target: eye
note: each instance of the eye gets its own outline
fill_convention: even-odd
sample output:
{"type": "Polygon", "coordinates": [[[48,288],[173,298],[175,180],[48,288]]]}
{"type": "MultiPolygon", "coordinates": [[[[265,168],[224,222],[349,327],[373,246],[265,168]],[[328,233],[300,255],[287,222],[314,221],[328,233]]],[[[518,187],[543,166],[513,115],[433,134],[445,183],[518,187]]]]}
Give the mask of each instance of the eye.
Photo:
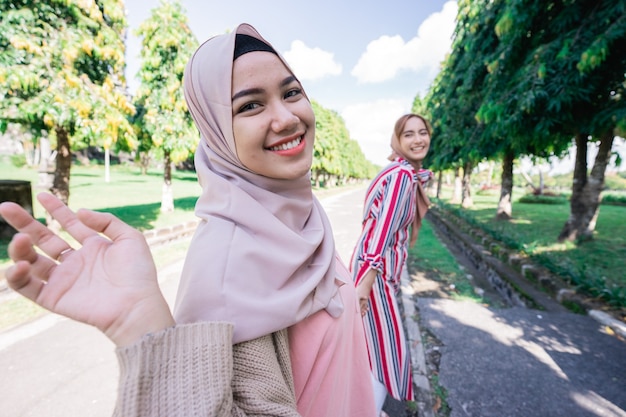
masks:
{"type": "Polygon", "coordinates": [[[302,93],[302,89],[300,88],[294,88],[287,91],[284,97],[287,98],[289,98],[301,95],[302,93]]]}
{"type": "Polygon", "coordinates": [[[247,103],[239,107],[237,114],[245,112],[254,110],[260,107],[260,104],[255,102],[249,102],[251,103],[247,103]]]}

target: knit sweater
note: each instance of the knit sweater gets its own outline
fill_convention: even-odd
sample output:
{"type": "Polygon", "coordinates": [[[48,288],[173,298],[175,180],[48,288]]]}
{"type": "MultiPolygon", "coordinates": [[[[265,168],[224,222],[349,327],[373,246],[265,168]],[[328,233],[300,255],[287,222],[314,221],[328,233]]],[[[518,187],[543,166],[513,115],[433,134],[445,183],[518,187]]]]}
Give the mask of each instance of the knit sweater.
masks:
{"type": "Polygon", "coordinates": [[[216,322],[202,322],[193,324],[179,325],[154,334],[149,334],[133,345],[116,349],[120,370],[120,380],[118,398],[114,413],[114,417],[271,416],[297,416],[294,388],[286,329],[251,341],[232,345],[232,324],[216,322]]]}

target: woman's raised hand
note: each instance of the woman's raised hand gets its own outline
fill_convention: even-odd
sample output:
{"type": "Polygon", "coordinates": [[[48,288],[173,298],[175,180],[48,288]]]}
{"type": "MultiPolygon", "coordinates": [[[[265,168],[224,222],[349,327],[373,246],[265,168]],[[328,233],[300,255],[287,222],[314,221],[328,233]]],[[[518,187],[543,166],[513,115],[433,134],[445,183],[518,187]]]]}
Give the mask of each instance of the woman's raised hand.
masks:
{"type": "Polygon", "coordinates": [[[39,202],[82,247],[72,249],[67,242],[35,219],[17,204],[8,202],[0,204],[0,215],[19,232],[13,238],[9,246],[9,254],[15,263],[6,272],[7,282],[11,288],[48,310],[94,326],[101,330],[118,346],[129,345],[140,339],[144,334],[159,331],[175,324],[171,312],[158,286],[156,269],[151,253],[143,235],[138,231],[110,214],[84,210],[75,213],[53,195],[44,193],[38,195],[39,202]]]}

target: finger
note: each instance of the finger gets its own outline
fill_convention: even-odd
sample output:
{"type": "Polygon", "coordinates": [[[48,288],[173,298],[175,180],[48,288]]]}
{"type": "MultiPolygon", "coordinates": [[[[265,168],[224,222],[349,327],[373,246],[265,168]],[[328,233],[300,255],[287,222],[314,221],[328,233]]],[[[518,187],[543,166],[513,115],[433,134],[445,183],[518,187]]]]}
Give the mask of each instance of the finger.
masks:
{"type": "Polygon", "coordinates": [[[53,258],[57,258],[60,253],[69,247],[67,243],[44,225],[38,221],[29,213],[16,203],[10,202],[5,202],[0,205],[0,215],[19,232],[27,234],[30,238],[29,246],[33,244],[40,247],[44,252],[48,254],[53,258]]]}
{"type": "Polygon", "coordinates": [[[119,241],[129,239],[137,239],[138,236],[144,236],[138,230],[125,223],[115,216],[109,213],[102,213],[84,209],[80,209],[77,214],[79,219],[86,226],[99,233],[101,233],[113,241],[119,241]]]}
{"type": "Polygon", "coordinates": [[[29,236],[23,233],[17,233],[13,238],[9,245],[8,250],[9,255],[14,262],[25,262],[31,265],[28,273],[41,280],[47,281],[49,276],[56,265],[56,263],[48,257],[40,255],[33,246],[29,236]]]}
{"type": "MultiPolygon", "coordinates": [[[[53,195],[48,193],[40,193],[37,197],[39,201],[49,214],[58,221],[65,231],[66,231],[79,242],[82,243],[86,239],[95,235],[96,232],[81,222],[73,211],[59,199],[53,195]]],[[[55,257],[59,255],[61,251],[66,249],[70,246],[67,244],[57,252],[55,257]]]]}
{"type": "Polygon", "coordinates": [[[23,296],[35,302],[38,298],[46,284],[42,281],[31,276],[31,265],[25,261],[19,261],[10,267],[5,271],[5,275],[8,286],[23,296]]]}

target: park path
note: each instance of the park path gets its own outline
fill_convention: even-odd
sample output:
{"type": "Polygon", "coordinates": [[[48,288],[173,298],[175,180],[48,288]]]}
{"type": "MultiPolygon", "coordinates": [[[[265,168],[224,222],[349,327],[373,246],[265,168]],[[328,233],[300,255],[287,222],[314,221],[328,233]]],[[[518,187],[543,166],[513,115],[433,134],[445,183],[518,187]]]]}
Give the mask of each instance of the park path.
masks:
{"type": "MultiPolygon", "coordinates": [[[[544,312],[522,308],[492,308],[474,303],[439,299],[417,298],[412,295],[411,283],[424,277],[404,275],[403,282],[403,301],[414,363],[414,374],[424,398],[434,392],[428,381],[425,360],[431,366],[436,355],[439,386],[446,390],[450,417],[561,417],[626,417],[626,343],[607,333],[602,325],[588,316],[564,312],[544,312]],[[427,334],[429,342],[423,345],[421,334],[427,334]]],[[[0,414],[4,417],[109,417],[113,409],[118,371],[113,344],[96,329],[49,314],[36,321],[0,334],[0,391],[2,395],[0,414]]],[[[328,213],[335,233],[337,249],[344,262],[348,262],[359,232],[364,188],[359,187],[320,198],[328,213]]],[[[159,270],[160,285],[169,303],[174,301],[182,260],[159,270]]],[[[401,403],[389,401],[385,406],[391,417],[403,417],[407,415],[401,403]]],[[[419,416],[434,417],[430,403],[418,402],[419,416]]]]}
{"type": "MultiPolygon", "coordinates": [[[[96,329],[53,314],[48,314],[34,322],[0,333],[0,391],[2,395],[0,413],[1,417],[107,417],[111,415],[116,396],[118,367],[114,352],[114,345],[96,329]]],[[[347,260],[357,237],[364,189],[360,187],[340,192],[333,192],[319,198],[328,213],[336,233],[337,248],[342,258],[347,260]]],[[[173,306],[183,259],[159,270],[159,282],[168,303],[173,306]]]]}

